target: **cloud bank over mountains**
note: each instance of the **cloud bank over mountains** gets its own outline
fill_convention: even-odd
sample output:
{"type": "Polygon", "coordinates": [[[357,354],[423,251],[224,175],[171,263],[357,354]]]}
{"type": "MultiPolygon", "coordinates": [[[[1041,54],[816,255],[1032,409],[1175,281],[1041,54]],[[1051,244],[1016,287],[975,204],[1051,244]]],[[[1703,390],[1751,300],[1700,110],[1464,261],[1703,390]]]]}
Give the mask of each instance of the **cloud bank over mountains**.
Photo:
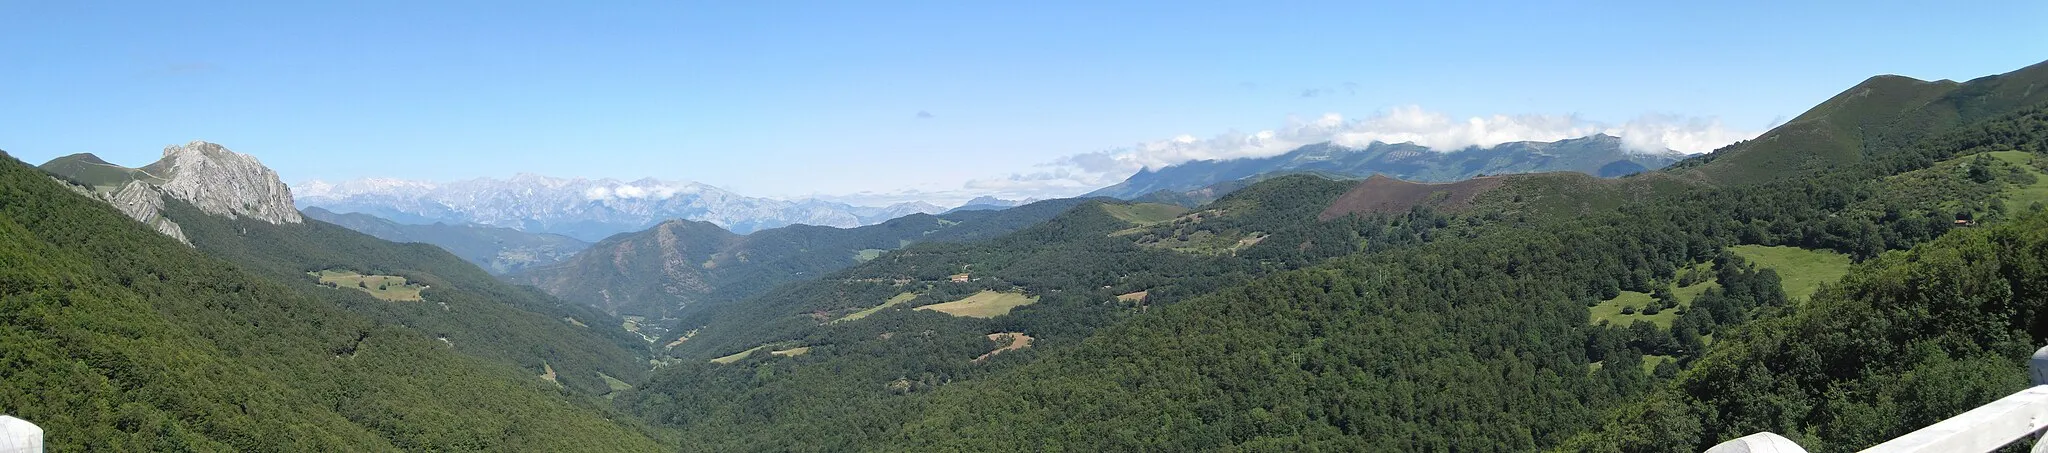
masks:
{"type": "MultiPolygon", "coordinates": [[[[789,200],[819,200],[862,206],[879,206],[918,201],[953,207],[981,195],[1015,199],[1043,199],[1069,197],[1118,183],[1143,169],[1157,169],[1190,161],[1266,157],[1282,154],[1305,145],[1326,142],[1361,148],[1375,141],[1390,143],[1411,142],[1445,152],[1473,147],[1488,148],[1504,143],[1523,141],[1554,141],[1603,134],[1620,137],[1628,149],[1644,152],[1676,151],[1689,154],[1706,152],[1737,141],[1753,138],[1763,131],[1730,128],[1716,118],[1661,114],[1646,115],[1618,124],[1591,120],[1572,114],[1493,115],[1461,119],[1415,106],[1401,106],[1354,119],[1333,112],[1314,118],[1291,118],[1278,128],[1249,132],[1231,131],[1204,138],[1190,135],[1137,143],[1120,148],[1069,155],[1009,175],[969,179],[956,187],[880,187],[852,194],[812,194],[778,197],[789,200]]],[[[645,180],[630,182],[612,181],[587,187],[580,193],[588,201],[655,200],[697,193],[705,188],[696,184],[645,180]]],[[[396,186],[422,191],[436,189],[436,183],[382,179],[368,179],[332,184],[315,181],[294,189],[312,195],[396,186]]],[[[529,174],[512,179],[545,186],[562,182],[529,174]]]]}
{"type": "Polygon", "coordinates": [[[1704,153],[1734,142],[1755,137],[1763,131],[1731,129],[1717,119],[1663,114],[1644,115],[1618,125],[1590,120],[1571,114],[1495,115],[1460,119],[1414,106],[1402,106],[1353,120],[1332,112],[1313,119],[1291,118],[1283,127],[1249,133],[1233,131],[1204,138],[1188,135],[1135,144],[1124,148],[1071,155],[1040,165],[1033,171],[968,181],[963,188],[1013,197],[1027,196],[1044,198],[1074,195],[1121,181],[1142,169],[1155,169],[1190,161],[1266,157],[1282,154],[1304,145],[1325,142],[1361,148],[1375,141],[1389,143],[1411,142],[1444,152],[1474,147],[1488,148],[1504,143],[1524,141],[1547,142],[1603,134],[1621,137],[1629,149],[1642,152],[1662,152],[1672,150],[1688,154],[1704,153]]]}

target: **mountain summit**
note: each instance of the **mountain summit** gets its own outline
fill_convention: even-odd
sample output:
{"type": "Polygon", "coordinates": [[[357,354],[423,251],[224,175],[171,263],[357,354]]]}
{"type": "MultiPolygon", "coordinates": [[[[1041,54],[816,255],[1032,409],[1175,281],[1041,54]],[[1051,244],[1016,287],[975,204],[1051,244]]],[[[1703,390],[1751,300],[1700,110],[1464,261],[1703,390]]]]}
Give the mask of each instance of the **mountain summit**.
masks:
{"type": "Polygon", "coordinates": [[[276,172],[265,166],[255,157],[231,151],[220,145],[201,141],[194,141],[186,145],[166,147],[162,159],[141,170],[162,178],[159,188],[172,197],[190,202],[208,213],[233,218],[244,216],[274,224],[303,222],[301,215],[295,208],[290,188],[281,182],[276,172]]]}
{"type": "Polygon", "coordinates": [[[300,223],[304,219],[294,207],[290,188],[281,182],[277,174],[254,157],[234,152],[218,144],[194,141],[184,145],[166,146],[161,159],[141,168],[128,168],[105,162],[93,154],[85,153],[61,157],[44,164],[42,169],[70,179],[98,198],[111,204],[125,213],[165,234],[189,243],[179,225],[161,216],[166,196],[189,203],[209,214],[233,218],[245,217],[273,224],[300,223]]]}

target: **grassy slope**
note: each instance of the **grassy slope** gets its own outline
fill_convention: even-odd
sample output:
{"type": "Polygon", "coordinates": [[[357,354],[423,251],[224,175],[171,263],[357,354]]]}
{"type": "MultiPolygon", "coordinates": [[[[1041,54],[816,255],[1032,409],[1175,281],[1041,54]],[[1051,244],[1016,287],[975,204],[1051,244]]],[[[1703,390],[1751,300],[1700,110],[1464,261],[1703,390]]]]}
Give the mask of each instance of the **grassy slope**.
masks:
{"type": "Polygon", "coordinates": [[[1007,314],[1014,308],[1031,304],[1037,302],[1037,297],[1029,296],[1020,293],[989,291],[986,290],[960,300],[917,307],[918,310],[931,310],[955,316],[985,318],[990,318],[1007,314]]]}
{"type": "Polygon", "coordinates": [[[72,180],[89,185],[101,190],[111,190],[136,179],[146,177],[137,170],[110,164],[89,153],[82,153],[57,158],[43,164],[41,168],[56,174],[65,175],[72,180]]]}
{"type": "Polygon", "coordinates": [[[1156,203],[1136,203],[1127,205],[1117,204],[1101,204],[1102,208],[1118,219],[1141,225],[1158,223],[1171,220],[1187,212],[1187,208],[1173,205],[1156,203]]]}
{"type": "Polygon", "coordinates": [[[869,316],[896,305],[898,305],[916,298],[917,294],[909,292],[905,292],[892,297],[880,305],[859,311],[845,316],[834,322],[840,322],[858,320],[869,316]]]}
{"type": "Polygon", "coordinates": [[[1677,164],[1675,168],[1696,170],[1687,174],[1715,182],[1743,184],[1757,183],[1792,176],[1801,172],[1862,161],[1867,156],[1886,153],[1947,130],[2048,101],[2048,91],[2034,88],[2048,84],[2048,61],[2004,74],[1958,83],[1946,80],[1929,82],[1898,76],[1876,76],[1843,92],[1762,136],[1677,164]]]}
{"type": "Polygon", "coordinates": [[[405,277],[385,275],[365,275],[347,271],[325,270],[325,271],[307,273],[323,284],[333,284],[339,289],[349,289],[362,291],[382,300],[393,301],[422,301],[421,291],[425,286],[406,282],[405,277]]]}
{"type": "Polygon", "coordinates": [[[2022,151],[1997,151],[1985,153],[1992,157],[2001,160],[2021,169],[2035,178],[2034,183],[2026,185],[2014,184],[2005,191],[2004,196],[2008,210],[2030,209],[2035,203],[2048,204],[2048,173],[2044,173],[2037,163],[2038,158],[2034,154],[2022,151]]]}
{"type": "Polygon", "coordinates": [[[753,353],[766,347],[766,345],[758,346],[736,353],[712,359],[710,362],[720,364],[728,364],[736,362],[749,356],[753,353]]]}
{"type": "Polygon", "coordinates": [[[1795,300],[1804,300],[1816,292],[1823,284],[1835,282],[1848,273],[1851,264],[1848,256],[1832,251],[1809,250],[1783,246],[1772,247],[1753,245],[1744,245],[1731,248],[1735,253],[1761,268],[1774,269],[1780,276],[1788,298],[1795,300]]]}

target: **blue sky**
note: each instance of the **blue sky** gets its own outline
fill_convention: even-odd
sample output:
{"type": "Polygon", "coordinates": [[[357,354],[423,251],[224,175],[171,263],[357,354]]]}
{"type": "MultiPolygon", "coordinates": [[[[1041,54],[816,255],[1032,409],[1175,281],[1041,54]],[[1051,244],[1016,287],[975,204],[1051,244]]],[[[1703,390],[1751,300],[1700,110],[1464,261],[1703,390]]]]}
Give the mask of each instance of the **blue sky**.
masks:
{"type": "Polygon", "coordinates": [[[863,192],[1053,194],[1120,178],[1134,168],[1186,158],[1268,154],[1288,140],[1245,141],[1262,130],[1305,141],[1332,128],[1356,132],[1398,127],[1451,144],[1486,144],[1484,139],[1439,137],[1432,129],[1481,125],[1502,138],[1590,130],[1656,130],[1696,147],[1747,137],[1876,73],[1959,80],[2009,71],[2048,57],[2048,2],[1907,3],[1673,2],[928,2],[611,2],[596,8],[585,2],[121,2],[0,0],[0,65],[0,147],[31,163],[81,151],[136,167],[154,160],[163,146],[203,138],[258,157],[292,181],[386,177],[443,181],[529,172],[554,176],[689,179],[760,196],[863,192]]]}

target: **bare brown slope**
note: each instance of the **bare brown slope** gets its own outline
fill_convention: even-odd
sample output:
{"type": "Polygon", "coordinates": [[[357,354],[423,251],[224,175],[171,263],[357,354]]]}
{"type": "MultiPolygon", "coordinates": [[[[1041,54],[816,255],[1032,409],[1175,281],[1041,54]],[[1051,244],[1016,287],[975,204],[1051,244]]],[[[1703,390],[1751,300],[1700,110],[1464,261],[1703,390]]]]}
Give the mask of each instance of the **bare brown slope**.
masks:
{"type": "Polygon", "coordinates": [[[1480,177],[1458,182],[1433,184],[1409,182],[1381,175],[1374,175],[1363,181],[1341,196],[1319,215],[1319,219],[1328,220],[1354,214],[1396,213],[1405,212],[1417,206],[1426,206],[1441,210],[1454,210],[1471,206],[1478,196],[1501,186],[1505,181],[1504,176],[1480,177]]]}

